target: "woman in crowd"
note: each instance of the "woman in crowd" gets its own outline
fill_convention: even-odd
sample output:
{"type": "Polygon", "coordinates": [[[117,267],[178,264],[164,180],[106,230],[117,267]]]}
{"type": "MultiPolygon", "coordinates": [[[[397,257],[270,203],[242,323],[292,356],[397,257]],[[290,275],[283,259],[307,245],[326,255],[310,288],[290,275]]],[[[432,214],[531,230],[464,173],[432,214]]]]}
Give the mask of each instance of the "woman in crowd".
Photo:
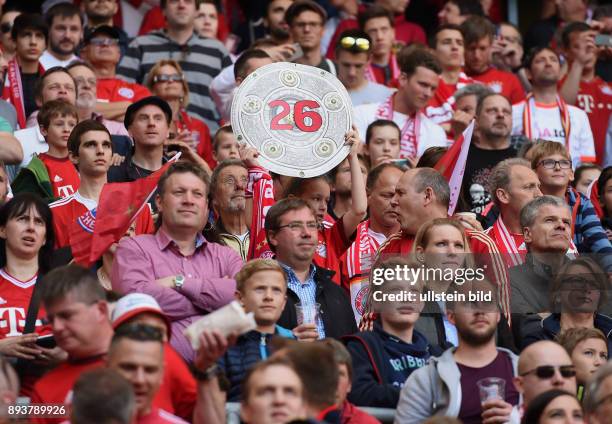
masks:
{"type": "Polygon", "coordinates": [[[522,424],[552,424],[562,422],[562,423],[583,424],[584,422],[582,407],[574,395],[558,389],[555,389],[542,393],[531,401],[522,419],[522,424]]]}
{"type": "Polygon", "coordinates": [[[607,276],[593,259],[585,257],[580,257],[562,266],[552,282],[550,289],[550,301],[552,314],[544,319],[537,316],[527,319],[521,332],[523,348],[539,340],[554,340],[560,332],[572,328],[582,327],[599,329],[606,337],[608,341],[608,350],[612,349],[612,319],[600,312],[606,303],[606,293],[608,285],[607,276]]]}
{"type": "MultiPolygon", "coordinates": [[[[36,301],[32,302],[33,294],[40,289],[40,277],[50,270],[54,241],[54,236],[51,212],[46,203],[34,194],[23,193],[15,196],[0,209],[0,298],[4,300],[2,307],[6,312],[0,319],[6,325],[0,326],[0,354],[19,360],[17,368],[21,378],[22,392],[28,393],[34,381],[47,367],[65,359],[65,352],[51,343],[43,343],[38,337],[51,334],[51,328],[43,323],[46,314],[36,301]]],[[[51,337],[47,342],[53,342],[51,337]]]]}
{"type": "Polygon", "coordinates": [[[189,88],[181,67],[175,60],[159,60],[148,74],[146,85],[153,94],[159,96],[169,104],[173,112],[173,119],[170,127],[169,144],[171,145],[173,141],[183,142],[193,149],[204,159],[211,169],[216,165],[212,155],[212,148],[209,128],[204,122],[188,114],[186,110],[189,100],[189,88]]]}
{"type": "Polygon", "coordinates": [[[577,398],[582,401],[584,394],[584,389],[587,383],[592,376],[608,359],[608,341],[605,335],[599,329],[579,327],[580,328],[570,328],[560,333],[557,337],[557,342],[563,346],[571,358],[576,370],[576,382],[578,387],[577,398]]]}
{"type": "Polygon", "coordinates": [[[599,203],[603,212],[602,220],[602,226],[608,235],[608,239],[612,241],[612,166],[611,166],[604,169],[600,175],[597,182],[597,187],[599,199],[599,203]]]}

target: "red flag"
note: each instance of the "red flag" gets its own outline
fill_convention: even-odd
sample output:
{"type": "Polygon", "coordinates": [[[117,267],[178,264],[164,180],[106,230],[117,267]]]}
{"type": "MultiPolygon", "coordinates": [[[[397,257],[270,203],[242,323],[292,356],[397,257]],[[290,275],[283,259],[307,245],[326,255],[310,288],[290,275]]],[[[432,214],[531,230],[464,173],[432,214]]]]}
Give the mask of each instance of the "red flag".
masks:
{"type": "Polygon", "coordinates": [[[437,170],[446,178],[449,183],[451,195],[448,214],[452,215],[456,207],[462,183],[466,163],[474,127],[474,121],[473,119],[462,134],[439,160],[434,167],[437,170]]]}
{"type": "Polygon", "coordinates": [[[106,183],[101,192],[96,213],[96,218],[93,235],[91,241],[91,250],[89,256],[89,264],[93,263],[114,243],[120,240],[127,231],[139,212],[145,206],[156,189],[158,181],[163,174],[174,161],[170,160],[159,169],[147,177],[130,182],[122,183],[106,183]]]}

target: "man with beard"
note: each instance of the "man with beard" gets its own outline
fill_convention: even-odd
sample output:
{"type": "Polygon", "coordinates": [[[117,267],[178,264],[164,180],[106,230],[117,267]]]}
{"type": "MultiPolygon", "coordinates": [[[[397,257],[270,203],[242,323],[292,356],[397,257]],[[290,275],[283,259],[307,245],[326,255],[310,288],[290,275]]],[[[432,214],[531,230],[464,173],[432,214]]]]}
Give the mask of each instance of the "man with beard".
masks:
{"type": "Polygon", "coordinates": [[[292,40],[288,30],[288,26],[285,20],[285,15],[286,11],[293,2],[293,0],[271,0],[268,4],[264,18],[264,25],[267,29],[269,38],[275,43],[279,45],[288,43],[292,40]]]}
{"type": "Polygon", "coordinates": [[[77,48],[82,39],[83,21],[78,7],[70,3],[60,3],[50,8],[45,16],[49,29],[48,48],[43,53],[39,61],[45,70],[52,67],[59,66],[65,67],[75,60],[80,60],[75,54],[77,48]]]}
{"type": "Polygon", "coordinates": [[[510,351],[496,346],[495,337],[496,328],[501,316],[496,306],[495,290],[485,282],[480,283],[475,280],[473,284],[465,284],[454,291],[458,295],[464,295],[467,300],[468,293],[490,294],[492,300],[487,302],[469,302],[459,298],[454,302],[447,302],[447,315],[450,322],[456,326],[459,342],[457,347],[447,350],[439,358],[433,357],[427,365],[414,371],[406,381],[401,391],[395,417],[395,423],[410,424],[421,423],[433,415],[442,415],[459,418],[463,423],[498,422],[509,422],[518,411],[512,408],[519,403],[519,395],[512,384],[516,374],[518,358],[510,351]],[[503,399],[492,399],[481,403],[477,382],[481,379],[494,376],[505,380],[506,391],[502,395],[503,399]]]}
{"type": "Polygon", "coordinates": [[[551,49],[547,47],[540,47],[531,51],[525,59],[525,69],[532,86],[532,91],[525,100],[512,106],[512,117],[513,121],[512,130],[512,135],[524,135],[528,139],[541,139],[559,142],[567,147],[575,168],[581,163],[595,161],[595,150],[593,136],[587,114],[578,107],[567,104],[559,94],[557,88],[561,73],[561,66],[557,54],[551,49]]]}
{"type": "Polygon", "coordinates": [[[217,217],[215,227],[224,243],[233,249],[246,261],[249,248],[250,234],[247,221],[246,208],[246,189],[248,181],[248,169],[241,160],[229,159],[218,164],[211,176],[212,207],[217,217]]]}
{"type": "Polygon", "coordinates": [[[476,120],[475,129],[477,133],[471,143],[466,164],[462,189],[465,203],[472,212],[479,214],[484,214],[486,208],[491,201],[491,194],[487,191],[489,176],[493,167],[503,160],[517,155],[517,150],[510,145],[510,134],[512,127],[512,107],[508,99],[500,94],[493,93],[481,97],[477,106],[475,118],[476,120]]]}
{"type": "Polygon", "coordinates": [[[82,2],[87,19],[87,24],[84,29],[85,37],[91,35],[94,30],[102,26],[106,26],[113,27],[118,34],[118,42],[121,53],[121,57],[125,53],[129,40],[127,33],[121,27],[114,27],[113,18],[118,10],[118,0],[83,0],[82,2]]]}

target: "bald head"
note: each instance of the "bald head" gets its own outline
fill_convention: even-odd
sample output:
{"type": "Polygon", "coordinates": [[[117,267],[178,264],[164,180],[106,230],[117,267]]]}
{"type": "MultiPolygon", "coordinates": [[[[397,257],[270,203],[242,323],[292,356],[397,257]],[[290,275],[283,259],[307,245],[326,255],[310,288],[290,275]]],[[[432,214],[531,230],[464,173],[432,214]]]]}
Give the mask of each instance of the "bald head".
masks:
{"type": "Polygon", "coordinates": [[[518,391],[523,395],[525,406],[527,406],[531,400],[543,392],[553,389],[565,390],[570,393],[576,393],[576,386],[575,373],[571,359],[563,347],[557,343],[550,341],[539,341],[530,345],[521,352],[518,365],[518,375],[515,379],[515,385],[518,391]]]}

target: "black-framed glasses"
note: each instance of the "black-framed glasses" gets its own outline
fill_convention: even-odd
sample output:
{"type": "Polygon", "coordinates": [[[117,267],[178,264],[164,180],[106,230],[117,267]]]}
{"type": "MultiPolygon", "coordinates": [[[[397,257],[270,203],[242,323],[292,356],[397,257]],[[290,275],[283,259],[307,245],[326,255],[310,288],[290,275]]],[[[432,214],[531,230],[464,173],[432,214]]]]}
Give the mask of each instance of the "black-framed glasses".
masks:
{"type": "Polygon", "coordinates": [[[566,159],[560,160],[546,159],[539,162],[538,166],[542,165],[545,169],[554,169],[558,164],[561,169],[570,169],[572,166],[572,162],[566,159]]]}
{"type": "Polygon", "coordinates": [[[304,229],[308,231],[314,231],[318,230],[318,226],[316,222],[316,221],[303,222],[299,222],[295,221],[297,222],[292,222],[288,224],[279,226],[278,228],[279,232],[282,228],[287,228],[293,232],[298,232],[304,229]]]}
{"type": "Polygon", "coordinates": [[[90,44],[97,47],[106,46],[114,46],[118,45],[119,41],[118,40],[113,38],[95,37],[90,40],[89,43],[90,44]]]}
{"type": "Polygon", "coordinates": [[[346,36],[340,40],[340,44],[342,48],[347,49],[351,49],[356,48],[356,49],[364,52],[368,52],[370,48],[370,41],[366,38],[346,36]]]}
{"type": "Polygon", "coordinates": [[[552,378],[557,370],[558,368],[560,373],[563,378],[568,378],[575,377],[576,373],[574,365],[566,365],[558,366],[546,365],[542,365],[519,375],[521,376],[525,376],[530,374],[534,374],[540,379],[544,380],[552,378]]]}
{"type": "Polygon", "coordinates": [[[182,82],[184,78],[183,75],[179,74],[157,74],[153,79],[153,83],[166,82],[182,82]]]}
{"type": "Polygon", "coordinates": [[[5,34],[11,32],[13,25],[9,22],[5,22],[0,24],[0,31],[5,34]]]}

